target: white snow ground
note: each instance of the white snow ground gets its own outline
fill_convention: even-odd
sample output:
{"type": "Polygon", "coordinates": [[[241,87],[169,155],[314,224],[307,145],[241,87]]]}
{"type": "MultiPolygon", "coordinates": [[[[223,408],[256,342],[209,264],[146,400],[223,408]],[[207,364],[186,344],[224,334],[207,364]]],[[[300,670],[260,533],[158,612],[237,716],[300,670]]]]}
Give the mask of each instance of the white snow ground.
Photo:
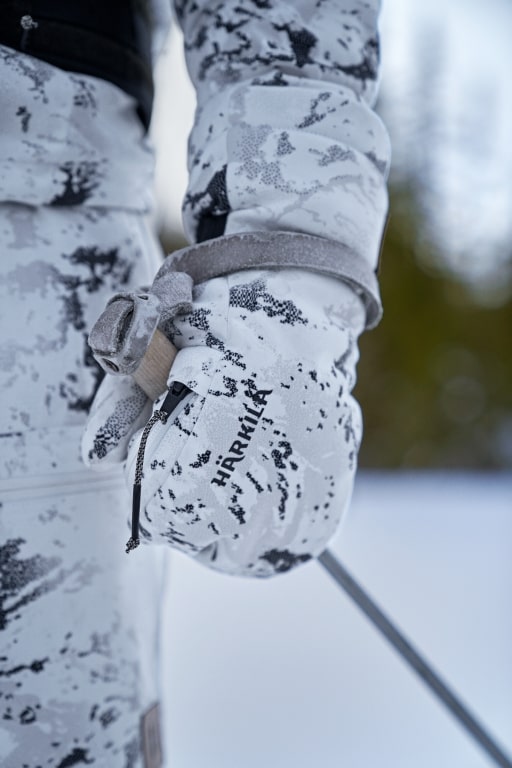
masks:
{"type": "MultiPolygon", "coordinates": [[[[316,562],[269,581],[252,581],[217,575],[180,555],[174,556],[166,605],[165,680],[171,691],[171,705],[164,715],[169,767],[178,768],[471,768],[494,765],[470,740],[316,562]]],[[[351,510],[333,547],[344,563],[452,685],[512,755],[512,474],[378,474],[360,473],[351,510]]]]}

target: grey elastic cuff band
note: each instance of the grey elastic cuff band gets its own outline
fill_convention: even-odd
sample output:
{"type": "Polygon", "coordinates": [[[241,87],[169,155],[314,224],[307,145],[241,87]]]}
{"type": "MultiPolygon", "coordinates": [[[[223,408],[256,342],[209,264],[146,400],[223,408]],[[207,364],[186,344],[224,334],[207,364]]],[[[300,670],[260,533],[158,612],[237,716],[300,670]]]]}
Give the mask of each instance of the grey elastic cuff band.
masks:
{"type": "Polygon", "coordinates": [[[381,319],[382,309],[378,283],[375,273],[359,254],[343,244],[319,237],[300,233],[267,231],[226,235],[175,251],[166,259],[157,276],[169,271],[185,272],[191,276],[195,284],[241,270],[259,268],[302,268],[337,278],[349,284],[361,298],[366,308],[366,329],[375,327],[381,319]]]}

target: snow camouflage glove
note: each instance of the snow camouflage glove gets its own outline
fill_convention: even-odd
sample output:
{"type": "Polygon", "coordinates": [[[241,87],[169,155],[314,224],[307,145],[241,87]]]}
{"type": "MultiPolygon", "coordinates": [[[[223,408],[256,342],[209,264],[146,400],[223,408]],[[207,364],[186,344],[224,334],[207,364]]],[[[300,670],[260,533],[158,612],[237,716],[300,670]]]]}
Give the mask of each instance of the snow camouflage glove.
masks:
{"type": "MultiPolygon", "coordinates": [[[[173,7],[183,32],[188,70],[197,95],[197,108],[188,147],[189,182],[183,205],[184,230],[192,255],[201,249],[202,259],[184,258],[178,270],[192,275],[195,286],[191,311],[169,317],[161,328],[179,349],[169,380],[191,389],[164,424],[155,417],[142,460],[140,538],[170,544],[225,572],[262,576],[284,571],[320,552],[334,532],[350,496],[361,430],[359,409],[350,394],[355,378],[357,333],[378,323],[381,311],[376,269],[387,209],[386,181],[390,157],[389,136],[374,110],[379,75],[378,0],[265,0],[264,4],[243,0],[175,2],[173,7]],[[248,249],[216,247],[225,238],[255,238],[254,251],[260,253],[264,236],[268,237],[269,259],[253,259],[248,249]]],[[[143,425],[165,402],[164,396],[152,405],[133,381],[108,377],[98,392],[84,445],[85,460],[98,466],[127,457],[126,469],[130,482],[135,478],[143,425]]]]}
{"type": "MultiPolygon", "coordinates": [[[[179,350],[168,381],[178,403],[165,424],[156,419],[148,434],[144,452],[141,486],[140,538],[143,542],[166,543],[192,555],[211,568],[238,575],[268,576],[286,571],[320,553],[335,532],[351,494],[361,433],[360,409],[351,395],[358,356],[357,339],[365,324],[365,311],[359,297],[342,281],[303,270],[246,270],[206,281],[194,288],[191,311],[176,315],[166,323],[166,333],[179,350]]],[[[144,423],[163,405],[167,392],[152,405],[130,377],[106,377],[98,392],[83,441],[84,461],[97,468],[125,459],[127,480],[133,484],[144,423]]]]}

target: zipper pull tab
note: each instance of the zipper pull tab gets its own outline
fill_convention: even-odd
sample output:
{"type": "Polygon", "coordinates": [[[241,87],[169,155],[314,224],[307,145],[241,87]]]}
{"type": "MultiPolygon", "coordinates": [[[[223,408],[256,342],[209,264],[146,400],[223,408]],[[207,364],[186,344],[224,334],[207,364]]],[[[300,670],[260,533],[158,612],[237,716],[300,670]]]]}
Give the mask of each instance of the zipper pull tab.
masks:
{"type": "Polygon", "coordinates": [[[174,382],[172,386],[169,390],[160,409],[156,410],[145,426],[140,440],[136,463],[135,474],[132,497],[132,507],[131,536],[126,545],[126,554],[139,546],[140,543],[139,532],[141,494],[141,485],[143,470],[145,449],[150,432],[156,422],[161,421],[164,425],[172,412],[177,406],[191,391],[186,385],[180,382],[174,382]]]}
{"type": "Polygon", "coordinates": [[[132,497],[132,521],[131,526],[132,530],[132,534],[126,545],[126,554],[140,545],[140,540],[138,536],[139,530],[140,505],[141,497],[141,484],[135,484],[134,482],[132,497]]]}

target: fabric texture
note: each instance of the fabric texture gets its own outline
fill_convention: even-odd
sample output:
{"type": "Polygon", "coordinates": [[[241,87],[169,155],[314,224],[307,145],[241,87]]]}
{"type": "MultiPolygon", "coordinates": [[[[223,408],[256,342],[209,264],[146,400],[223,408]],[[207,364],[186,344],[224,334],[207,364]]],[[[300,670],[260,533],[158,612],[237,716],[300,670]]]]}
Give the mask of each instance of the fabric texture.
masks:
{"type": "MultiPolygon", "coordinates": [[[[357,337],[364,327],[364,309],[358,298],[335,280],[297,270],[273,272],[248,271],[209,281],[197,287],[192,313],[174,318],[171,338],[180,350],[171,370],[170,381],[184,382],[193,392],[170,426],[157,424],[148,439],[142,489],[142,536],[155,542],[168,542],[214,569],[238,575],[265,577],[283,573],[321,553],[337,528],[350,499],[362,429],[360,408],[351,395],[358,356],[357,337]],[[200,347],[206,347],[208,354],[199,355],[200,347]]],[[[136,438],[128,457],[127,472],[130,481],[134,475],[138,447],[136,438]]]]}
{"type": "Polygon", "coordinates": [[[2,0],[2,22],[0,26],[0,44],[4,45],[49,63],[63,70],[93,76],[115,84],[137,100],[139,117],[147,128],[152,110],[153,92],[151,37],[151,14],[148,0],[111,0],[107,3],[97,0],[90,0],[70,3],[62,0],[2,0]]]}
{"type": "Polygon", "coordinates": [[[119,470],[97,478],[80,461],[80,432],[102,374],[87,347],[87,331],[111,294],[147,282],[161,260],[160,251],[145,218],[153,162],[131,99],[112,86],[93,78],[64,73],[44,63],[0,47],[2,138],[0,145],[0,385],[2,393],[0,436],[0,568],[2,573],[0,603],[0,764],[5,768],[91,764],[113,768],[143,768],[140,719],[160,698],[158,672],[161,595],[166,573],[166,552],[143,552],[137,562],[126,557],[124,519],[130,498],[119,470]],[[129,151],[133,168],[111,163],[129,151]]]}
{"type": "Polygon", "coordinates": [[[375,274],[357,254],[341,244],[328,239],[296,232],[276,232],[249,232],[222,236],[173,252],[164,263],[158,274],[184,273],[191,276],[197,284],[213,277],[229,274],[240,269],[282,269],[288,267],[298,267],[302,269],[337,278],[343,273],[343,282],[351,287],[364,304],[366,312],[366,329],[372,329],[381,320],[382,312],[378,282],[375,274]]]}
{"type": "MultiPolygon", "coordinates": [[[[211,568],[238,575],[263,577],[283,573],[319,554],[328,545],[350,500],[362,430],[360,408],[351,395],[358,357],[357,338],[365,326],[365,308],[357,295],[340,281],[302,270],[247,270],[204,282],[194,288],[192,310],[169,319],[162,328],[178,349],[167,383],[183,382],[191,391],[165,424],[156,422],[149,432],[142,460],[140,533],[142,541],[169,545],[188,553],[211,568]]],[[[141,460],[142,428],[151,415],[137,385],[129,378],[106,377],[94,401],[83,442],[84,461],[100,470],[124,459],[129,439],[126,474],[129,482],[134,482],[136,468],[141,460]]],[[[159,411],[166,393],[153,406],[153,412],[159,411]]]]}
{"type": "MultiPolygon", "coordinates": [[[[185,231],[191,243],[225,235],[248,232],[298,232],[324,238],[340,245],[339,251],[330,251],[328,270],[342,279],[355,279],[343,255],[350,252],[359,263],[359,274],[376,272],[387,207],[386,181],[390,157],[389,136],[373,108],[377,94],[379,70],[378,0],[351,0],[267,0],[259,4],[251,0],[191,1],[176,0],[175,9],[184,33],[188,70],[197,92],[198,106],[189,144],[189,185],[183,208],[185,231]]],[[[365,280],[361,287],[380,303],[378,294],[365,280]]],[[[289,258],[280,266],[302,266],[289,258]]]]}
{"type": "Polygon", "coordinates": [[[102,81],[76,73],[67,73],[42,61],[0,45],[0,63],[2,75],[2,138],[0,156],[0,200],[38,206],[95,208],[142,212],[150,211],[152,202],[153,156],[140,120],[132,120],[137,103],[115,86],[101,87],[102,81]]]}
{"type": "MultiPolygon", "coordinates": [[[[78,73],[68,73],[1,45],[0,245],[1,385],[3,390],[1,483],[2,663],[0,762],[8,768],[89,764],[141,768],[140,718],[157,700],[159,611],[166,547],[145,547],[127,559],[123,549],[127,496],[115,475],[84,479],[77,439],[101,376],[86,344],[86,334],[112,294],[146,285],[157,269],[159,251],[144,218],[151,207],[152,155],[132,99],[115,86],[78,73]]],[[[277,271],[212,278],[196,287],[195,309],[167,329],[181,350],[174,376],[184,379],[193,392],[170,427],[178,445],[156,431],[149,446],[157,463],[146,468],[143,534],[176,545],[224,571],[268,576],[298,564],[320,548],[319,525],[333,530],[350,493],[361,426],[350,395],[357,352],[354,340],[364,321],[361,302],[356,331],[338,323],[339,301],[327,297],[349,290],[343,283],[311,272],[312,296],[323,296],[316,305],[294,285],[293,294],[277,283],[277,271]],[[235,428],[267,448],[265,464],[243,468],[245,520],[240,498],[235,428]],[[255,520],[260,493],[270,493],[277,503],[276,518],[262,517],[261,526],[273,525],[273,540],[258,551],[257,535],[242,536],[250,516],[255,520]],[[217,521],[205,517],[210,494],[226,490],[211,479],[228,482],[231,500],[217,521]],[[302,349],[320,352],[299,370],[297,358],[279,353],[279,340],[285,337],[302,349]],[[254,425],[229,405],[236,388],[258,414],[254,425]],[[222,409],[226,434],[208,423],[212,406],[222,409]],[[318,453],[318,465],[308,463],[298,446],[304,440],[318,453]],[[198,493],[183,488],[185,468],[196,473],[198,493]],[[307,495],[317,482],[320,506],[307,495]],[[271,345],[272,354],[264,355],[260,336],[271,345]],[[172,467],[163,477],[162,462],[172,467]]],[[[389,161],[388,136],[372,109],[378,80],[377,1],[179,0],[174,8],[184,32],[188,65],[199,99],[189,152],[190,185],[184,203],[185,229],[192,244],[226,234],[298,232],[332,241],[361,261],[361,271],[375,271],[386,210],[385,180],[389,161]]],[[[326,271],[353,284],[353,278],[335,255],[326,271]]],[[[168,24],[163,0],[153,1],[153,18],[168,24]]]]}

